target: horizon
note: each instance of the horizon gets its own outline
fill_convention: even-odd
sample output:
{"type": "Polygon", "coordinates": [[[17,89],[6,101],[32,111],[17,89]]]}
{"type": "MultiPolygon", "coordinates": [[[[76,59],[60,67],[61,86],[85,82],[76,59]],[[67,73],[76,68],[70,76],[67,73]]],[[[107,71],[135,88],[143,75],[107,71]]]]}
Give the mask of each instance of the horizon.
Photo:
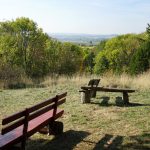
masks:
{"type": "Polygon", "coordinates": [[[128,0],[124,1],[118,0],[114,1],[110,0],[105,1],[103,0],[92,0],[94,1],[88,0],[58,0],[52,1],[54,0],[45,0],[41,1],[37,0],[25,0],[27,1],[21,0],[0,0],[1,4],[0,15],[0,21],[14,20],[20,17],[27,17],[37,23],[38,27],[42,28],[44,32],[48,33],[63,34],[75,34],[98,35],[113,35],[130,34],[134,33],[135,34],[139,34],[145,32],[147,25],[150,21],[149,17],[150,11],[150,0],[128,0]]]}
{"type": "MultiPolygon", "coordinates": [[[[63,32],[65,33],[61,32],[63,33],[55,32],[56,33],[50,32],[45,32],[48,34],[55,34],[60,35],[58,34],[63,35],[61,34],[70,35],[93,35],[97,36],[102,35],[102,36],[105,35],[103,36],[108,35],[120,35],[118,34],[98,34],[84,33],[71,33],[67,32],[69,33],[65,32],[67,33],[63,32]]],[[[129,32],[129,34],[130,34],[130,33],[129,32]]],[[[131,32],[131,34],[132,34],[132,33],[131,32]]],[[[134,33],[133,32],[133,34],[134,34],[134,33]]]]}

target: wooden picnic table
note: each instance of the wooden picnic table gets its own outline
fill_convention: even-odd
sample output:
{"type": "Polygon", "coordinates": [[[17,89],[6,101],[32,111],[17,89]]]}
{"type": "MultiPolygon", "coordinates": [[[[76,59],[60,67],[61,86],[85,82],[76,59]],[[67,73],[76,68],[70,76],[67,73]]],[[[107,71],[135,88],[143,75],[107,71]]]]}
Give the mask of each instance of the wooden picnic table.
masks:
{"type": "Polygon", "coordinates": [[[123,98],[124,104],[127,104],[125,105],[129,104],[129,98],[128,93],[132,93],[136,91],[131,89],[116,88],[101,87],[95,87],[87,86],[83,86],[81,87],[82,91],[82,95],[81,98],[82,100],[80,101],[85,101],[83,102],[87,103],[85,102],[90,103],[91,98],[91,94],[89,94],[93,91],[98,92],[96,91],[105,92],[119,92],[123,93],[123,98]]]}

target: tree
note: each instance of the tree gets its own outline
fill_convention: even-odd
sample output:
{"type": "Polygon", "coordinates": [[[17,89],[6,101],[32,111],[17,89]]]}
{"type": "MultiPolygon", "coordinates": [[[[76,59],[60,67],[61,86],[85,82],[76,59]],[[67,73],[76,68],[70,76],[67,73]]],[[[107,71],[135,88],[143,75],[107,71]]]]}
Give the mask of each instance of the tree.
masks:
{"type": "Polygon", "coordinates": [[[148,70],[150,67],[150,26],[149,23],[147,29],[146,27],[146,32],[145,36],[146,34],[148,38],[143,41],[143,45],[142,43],[141,45],[134,54],[131,60],[130,65],[130,70],[129,70],[131,74],[136,74],[143,73],[143,72],[148,70]]]}
{"type": "Polygon", "coordinates": [[[97,55],[95,61],[94,72],[97,74],[101,74],[101,75],[109,69],[109,62],[106,56],[104,51],[103,51],[97,55]]]}
{"type": "Polygon", "coordinates": [[[61,63],[60,65],[60,54],[61,56],[60,52],[62,47],[62,43],[56,40],[49,39],[48,41],[47,39],[46,46],[46,50],[45,48],[46,53],[46,57],[45,58],[47,62],[46,62],[48,65],[48,72],[51,76],[55,76],[53,75],[58,74],[61,63]]]}
{"type": "Polygon", "coordinates": [[[145,41],[141,39],[145,36],[142,35],[128,34],[124,35],[123,35],[110,39],[103,44],[104,47],[102,49],[104,50],[101,50],[101,47],[99,48],[100,50],[97,57],[96,56],[95,72],[98,73],[98,72],[102,73],[105,71],[111,70],[115,73],[119,74],[123,72],[125,72],[127,73],[129,69],[129,65],[133,55],[134,55],[135,51],[140,47],[140,45],[145,41]],[[104,68],[103,66],[104,64],[104,68]]]}
{"type": "Polygon", "coordinates": [[[150,39],[150,24],[148,24],[148,27],[146,28],[146,32],[148,35],[149,40],[148,38],[149,41],[150,39]]]}
{"type": "Polygon", "coordinates": [[[24,69],[24,70],[28,76],[33,77],[37,77],[42,76],[47,73],[46,72],[46,63],[45,59],[42,59],[45,57],[45,53],[46,41],[48,40],[48,36],[44,33],[43,33],[42,29],[38,28],[37,24],[33,21],[28,18],[27,18],[21,17],[23,18],[18,18],[15,20],[3,22],[0,23],[0,42],[1,40],[0,48],[0,52],[2,55],[4,61],[12,65],[16,65],[24,69]]]}
{"type": "Polygon", "coordinates": [[[103,50],[104,50],[106,42],[108,41],[106,40],[102,40],[101,42],[97,44],[95,48],[96,50],[96,54],[103,50]]]}
{"type": "Polygon", "coordinates": [[[74,44],[69,43],[67,42],[68,43],[63,43],[62,48],[61,46],[59,61],[60,65],[59,70],[59,74],[62,74],[71,75],[79,71],[80,69],[80,68],[82,61],[82,56],[83,58],[80,47],[74,44]]]}
{"type": "Polygon", "coordinates": [[[136,51],[132,58],[131,62],[130,63],[130,73],[132,74],[136,74],[143,73],[143,72],[148,70],[150,67],[150,42],[148,41],[144,43],[143,43],[140,48],[136,51]]]}
{"type": "Polygon", "coordinates": [[[95,57],[95,53],[94,53],[93,49],[85,48],[83,50],[83,61],[82,66],[83,64],[84,71],[89,72],[92,74],[93,72],[94,67],[95,63],[94,61],[95,57]]]}

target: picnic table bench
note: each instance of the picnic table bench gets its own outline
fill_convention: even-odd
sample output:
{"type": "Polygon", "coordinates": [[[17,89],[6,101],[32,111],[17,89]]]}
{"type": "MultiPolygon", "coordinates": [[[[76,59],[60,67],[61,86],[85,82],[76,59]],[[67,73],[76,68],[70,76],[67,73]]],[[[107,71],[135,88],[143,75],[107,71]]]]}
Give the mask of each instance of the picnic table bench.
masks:
{"type": "Polygon", "coordinates": [[[62,104],[66,101],[66,97],[67,93],[66,91],[65,93],[57,95],[29,108],[24,109],[24,110],[7,117],[2,120],[2,125],[6,125],[2,128],[0,138],[0,150],[3,150],[10,149],[16,144],[21,143],[21,149],[25,149],[26,141],[28,137],[39,131],[46,126],[49,126],[49,134],[55,134],[53,135],[59,134],[63,132],[63,123],[55,120],[63,115],[64,111],[65,110],[58,109],[57,107],[62,104]]]}
{"type": "Polygon", "coordinates": [[[90,103],[91,99],[92,95],[91,97],[91,93],[92,91],[109,92],[119,92],[123,93],[123,98],[124,104],[128,105],[129,103],[129,98],[128,93],[132,93],[136,91],[135,90],[129,89],[114,88],[100,87],[83,86],[81,88],[83,92],[81,94],[81,102],[84,103],[90,103]]]}
{"type": "MultiPolygon", "coordinates": [[[[91,79],[88,84],[88,87],[93,87],[91,88],[96,87],[99,85],[100,81],[100,79],[91,79]]],[[[84,97],[86,95],[86,98],[84,99],[88,100],[90,99],[88,99],[89,95],[88,89],[84,90],[86,89],[82,89],[78,91],[81,92],[81,96],[83,92],[87,94],[85,94],[84,93],[84,97]]],[[[90,91],[90,97],[94,97],[92,98],[96,97],[96,89],[95,91],[94,89],[90,91]]]]}

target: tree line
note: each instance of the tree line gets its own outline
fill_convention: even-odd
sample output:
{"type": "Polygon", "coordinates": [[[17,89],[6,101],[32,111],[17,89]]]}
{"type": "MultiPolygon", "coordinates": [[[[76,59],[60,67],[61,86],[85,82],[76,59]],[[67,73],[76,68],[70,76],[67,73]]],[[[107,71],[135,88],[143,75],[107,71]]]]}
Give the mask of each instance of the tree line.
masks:
{"type": "Polygon", "coordinates": [[[46,75],[63,74],[71,75],[75,73],[79,70],[82,60],[82,52],[80,47],[74,44],[68,43],[62,43],[48,36],[48,34],[44,33],[42,29],[38,27],[36,23],[28,18],[22,17],[12,21],[0,22],[0,78],[2,79],[7,77],[10,78],[14,76],[18,76],[22,74],[25,74],[31,78],[35,78],[42,77],[46,75]]]}
{"type": "Polygon", "coordinates": [[[81,74],[85,73],[96,74],[103,74],[110,71],[114,73],[119,74],[125,72],[133,75],[141,73],[148,70],[150,67],[150,25],[146,28],[146,32],[139,34],[128,34],[122,35],[106,40],[102,41],[97,45],[92,47],[82,46],[75,44],[67,42],[68,43],[63,43],[55,39],[51,38],[48,34],[44,33],[42,29],[38,27],[37,23],[36,23],[28,18],[22,17],[10,21],[0,22],[0,80],[8,79],[12,78],[13,79],[21,76],[26,75],[31,78],[36,78],[43,77],[47,75],[55,76],[56,75],[66,75],[70,76],[76,73],[80,73],[81,74]]]}
{"type": "Polygon", "coordinates": [[[139,34],[131,34],[121,35],[111,39],[107,41],[104,41],[97,46],[97,49],[100,50],[97,55],[96,54],[95,61],[94,72],[98,74],[102,74],[108,71],[112,71],[112,72],[117,74],[126,73],[133,75],[139,74],[144,72],[148,70],[150,67],[150,34],[149,29],[150,31],[150,25],[148,25],[147,30],[145,33],[139,34]]]}

